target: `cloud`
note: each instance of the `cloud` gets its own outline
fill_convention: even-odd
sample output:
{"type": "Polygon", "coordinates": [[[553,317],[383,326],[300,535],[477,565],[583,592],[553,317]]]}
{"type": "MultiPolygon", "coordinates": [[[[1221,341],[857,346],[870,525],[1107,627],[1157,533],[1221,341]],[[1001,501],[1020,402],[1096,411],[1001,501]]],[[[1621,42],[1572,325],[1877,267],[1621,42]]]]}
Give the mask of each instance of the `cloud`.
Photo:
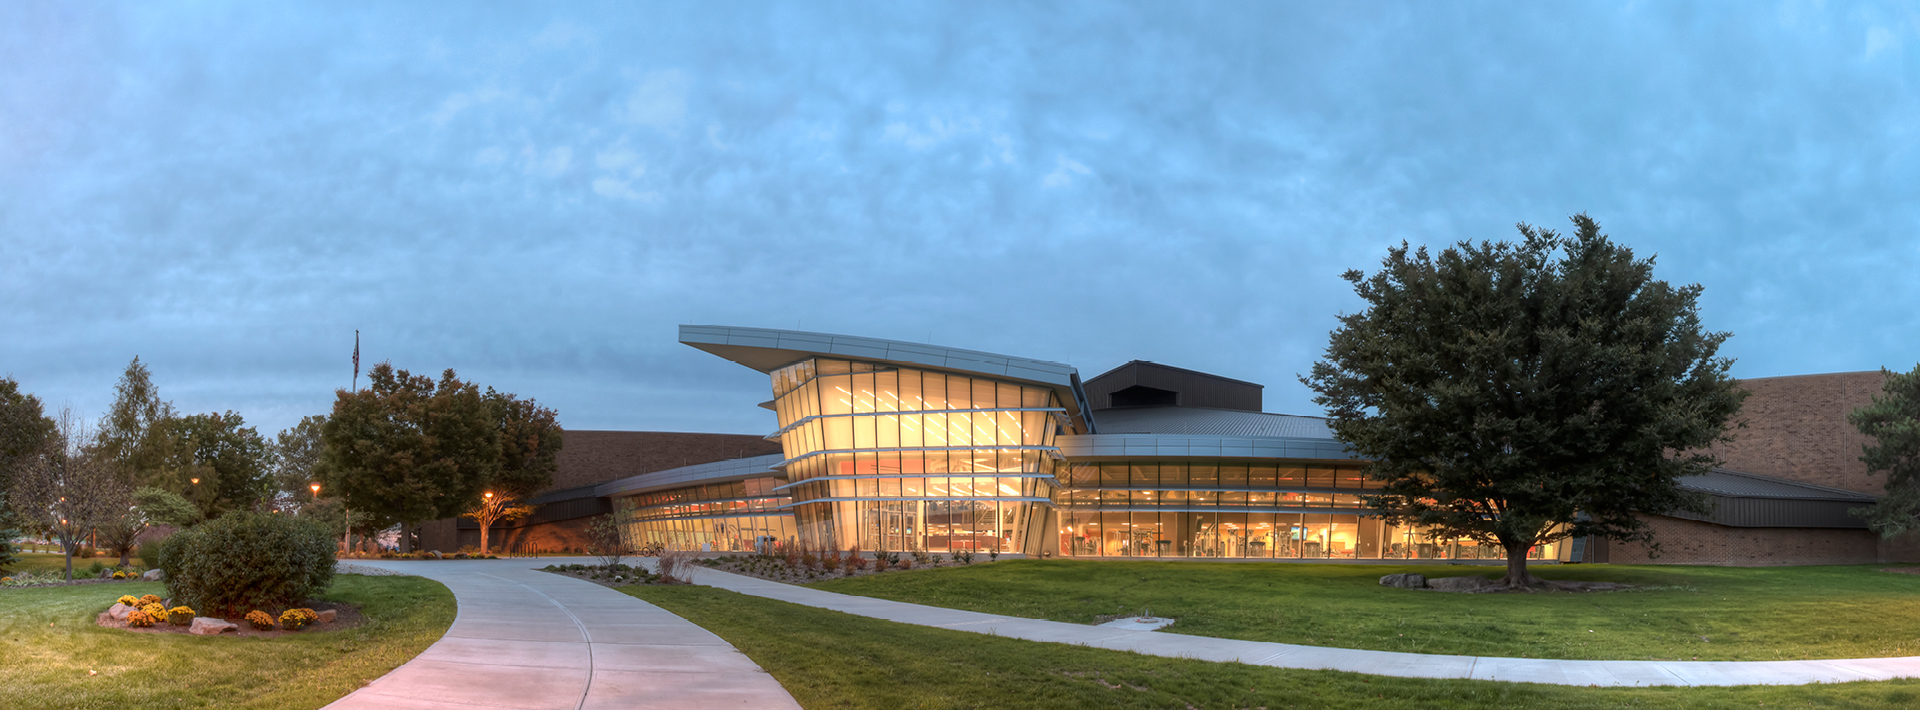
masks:
{"type": "Polygon", "coordinates": [[[0,364],[48,401],[102,412],[120,369],[137,353],[185,411],[238,410],[267,430],[322,410],[349,380],[352,331],[363,331],[367,359],[429,372],[444,368],[556,405],[570,428],[768,431],[764,377],[673,342],[675,325],[693,322],[792,327],[934,343],[1073,363],[1087,376],[1138,357],[1264,383],[1271,410],[1313,412],[1294,375],[1310,367],[1338,313],[1358,307],[1340,272],[1374,267],[1388,244],[1512,238],[1514,221],[1556,226],[1583,210],[1642,254],[1659,254],[1659,276],[1706,287],[1703,319],[1737,335],[1726,347],[1742,377],[1869,369],[1910,359],[1920,285],[1898,277],[1920,267],[1910,186],[1920,182],[1920,70],[1901,60],[1913,20],[1901,7],[1814,13],[1788,1],[1777,9],[1591,5],[1525,7],[1169,4],[742,6],[719,4],[505,5],[452,15],[432,6],[289,4],[263,10],[188,3],[0,6],[0,319],[0,364]]]}
{"type": "Polygon", "coordinates": [[[643,73],[616,112],[617,117],[624,122],[657,129],[670,131],[678,128],[684,120],[687,109],[687,97],[691,84],[690,78],[683,71],[668,69],[643,73]]]}
{"type": "Polygon", "coordinates": [[[1077,177],[1091,175],[1092,171],[1083,164],[1063,156],[1057,156],[1053,171],[1047,174],[1042,180],[1043,185],[1050,188],[1064,187],[1072,184],[1077,177]]]}

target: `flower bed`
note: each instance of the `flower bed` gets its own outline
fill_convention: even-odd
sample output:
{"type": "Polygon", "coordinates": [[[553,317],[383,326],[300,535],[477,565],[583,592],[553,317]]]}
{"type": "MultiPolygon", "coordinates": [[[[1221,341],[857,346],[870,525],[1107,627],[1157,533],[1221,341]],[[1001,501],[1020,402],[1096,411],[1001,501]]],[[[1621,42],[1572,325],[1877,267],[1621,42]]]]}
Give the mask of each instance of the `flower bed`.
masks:
{"type": "Polygon", "coordinates": [[[702,566],[738,574],[792,584],[801,584],[830,579],[864,576],[880,573],[984,564],[975,553],[964,552],[945,554],[917,552],[901,553],[817,552],[796,550],[764,554],[707,558],[699,561],[702,566]]]}

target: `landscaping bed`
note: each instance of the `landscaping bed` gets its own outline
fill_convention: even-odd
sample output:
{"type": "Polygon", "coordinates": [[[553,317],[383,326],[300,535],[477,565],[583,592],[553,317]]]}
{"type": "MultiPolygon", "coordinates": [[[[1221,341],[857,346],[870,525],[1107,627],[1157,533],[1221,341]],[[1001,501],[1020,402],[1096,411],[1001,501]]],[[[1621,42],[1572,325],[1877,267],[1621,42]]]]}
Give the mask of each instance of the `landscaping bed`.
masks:
{"type": "Polygon", "coordinates": [[[899,571],[922,570],[984,565],[997,559],[997,555],[960,552],[951,554],[927,553],[875,553],[835,552],[819,553],[794,551],[785,553],[711,557],[698,560],[700,565],[732,573],[791,584],[802,584],[833,579],[860,577],[899,571]]]}
{"type": "Polygon", "coordinates": [[[105,590],[86,586],[10,590],[0,594],[0,661],[8,681],[0,684],[0,708],[112,707],[169,710],[176,708],[320,708],[418,655],[446,632],[455,614],[454,596],[441,584],[417,577],[371,577],[339,574],[315,602],[344,604],[360,610],[359,625],[321,633],[308,631],[249,638],[244,642],[174,633],[135,634],[96,625],[97,613],[118,594],[167,594],[162,583],[140,582],[105,590]]]}

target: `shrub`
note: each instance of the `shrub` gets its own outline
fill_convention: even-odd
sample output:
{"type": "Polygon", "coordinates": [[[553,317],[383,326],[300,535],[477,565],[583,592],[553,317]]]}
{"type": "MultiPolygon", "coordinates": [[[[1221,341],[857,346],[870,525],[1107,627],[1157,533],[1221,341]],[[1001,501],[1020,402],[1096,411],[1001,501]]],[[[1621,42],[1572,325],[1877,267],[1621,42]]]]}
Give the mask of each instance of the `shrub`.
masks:
{"type": "Polygon", "coordinates": [[[954,550],[951,554],[954,560],[966,565],[970,565],[972,561],[974,553],[968,550],[954,550]]]}
{"type": "Polygon", "coordinates": [[[166,538],[162,538],[140,545],[133,553],[144,567],[151,569],[159,567],[159,551],[166,538]]]}
{"type": "Polygon", "coordinates": [[[158,554],[168,590],[176,600],[215,616],[235,616],[247,609],[289,607],[332,585],[335,563],[333,538],[325,527],[306,518],[235,511],[167,538],[158,554]]]}
{"type": "Polygon", "coordinates": [[[136,606],[158,605],[164,601],[156,595],[148,594],[138,598],[136,606]]]}
{"type": "Polygon", "coordinates": [[[895,565],[900,569],[905,570],[909,570],[913,567],[914,561],[911,559],[900,559],[895,565]]]}
{"type": "Polygon", "coordinates": [[[284,628],[291,631],[299,631],[317,620],[319,615],[311,609],[305,608],[294,608],[287,610],[281,614],[278,620],[280,625],[284,628]]]}
{"type": "MultiPolygon", "coordinates": [[[[74,556],[83,559],[89,559],[95,556],[95,551],[93,547],[85,545],[81,545],[76,549],[74,556]]],[[[93,572],[97,575],[97,569],[93,572]]]]}
{"type": "Polygon", "coordinates": [[[122,595],[117,599],[116,603],[127,606],[132,607],[138,606],[140,601],[139,599],[130,595],[122,595]]]}
{"type": "Polygon", "coordinates": [[[104,564],[98,561],[94,561],[86,570],[86,574],[91,577],[98,577],[106,568],[104,564]]]}
{"type": "Polygon", "coordinates": [[[248,613],[245,617],[245,619],[253,629],[264,631],[271,630],[275,627],[275,622],[274,617],[267,613],[256,609],[248,613]]]}
{"type": "Polygon", "coordinates": [[[166,618],[169,624],[175,626],[185,626],[191,624],[196,615],[192,608],[185,606],[177,606],[166,611],[166,618]]]}
{"type": "Polygon", "coordinates": [[[136,610],[129,613],[127,620],[128,626],[141,628],[152,627],[155,623],[155,617],[142,610],[136,610]]]}

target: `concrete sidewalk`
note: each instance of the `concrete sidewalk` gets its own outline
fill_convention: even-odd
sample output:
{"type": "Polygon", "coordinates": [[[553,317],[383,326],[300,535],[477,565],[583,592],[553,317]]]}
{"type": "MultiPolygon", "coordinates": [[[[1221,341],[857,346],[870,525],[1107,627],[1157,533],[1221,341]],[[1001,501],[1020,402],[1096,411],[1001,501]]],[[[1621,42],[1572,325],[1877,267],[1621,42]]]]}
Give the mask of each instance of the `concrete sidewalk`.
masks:
{"type": "Polygon", "coordinates": [[[353,560],[350,564],[420,576],[443,583],[455,594],[459,613],[446,635],[415,659],[326,707],[337,710],[388,709],[442,710],[488,708],[572,710],[602,708],[800,708],[778,682],[723,639],[650,603],[589,582],[528,569],[552,563],[577,563],[581,559],[541,560],[523,559],[420,561],[353,560]]]}
{"type": "Polygon", "coordinates": [[[1920,677],[1920,657],[1760,662],[1591,661],[1455,656],[1345,649],[1191,636],[1171,632],[1127,630],[986,614],[826,592],[699,567],[694,575],[695,583],[788,602],[890,621],[1036,641],[1054,642],[1134,652],[1149,655],[1300,669],[1325,669],[1399,677],[1471,679],[1586,686],[1692,686],[1793,685],[1920,677]]]}

